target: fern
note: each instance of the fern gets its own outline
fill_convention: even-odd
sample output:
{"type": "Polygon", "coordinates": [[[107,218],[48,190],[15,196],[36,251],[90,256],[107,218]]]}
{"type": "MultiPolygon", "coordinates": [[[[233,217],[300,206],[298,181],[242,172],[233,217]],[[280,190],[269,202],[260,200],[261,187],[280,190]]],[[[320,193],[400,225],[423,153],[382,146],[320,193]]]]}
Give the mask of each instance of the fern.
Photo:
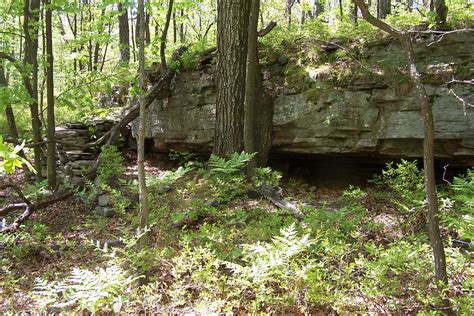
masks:
{"type": "Polygon", "coordinates": [[[98,311],[109,310],[116,312],[120,311],[124,297],[125,291],[129,285],[138,278],[129,276],[123,269],[116,265],[111,265],[104,269],[100,269],[95,272],[77,268],[73,269],[70,276],[64,280],[58,281],[48,282],[40,278],[36,279],[36,284],[34,289],[43,306],[48,306],[63,309],[77,305],[80,310],[85,309],[93,313],[98,311]]]}
{"type": "Polygon", "coordinates": [[[306,272],[312,267],[312,261],[304,255],[309,249],[314,242],[308,235],[299,236],[296,226],[293,222],[289,227],[282,229],[279,236],[274,237],[270,243],[259,243],[251,245],[244,245],[243,254],[244,265],[229,262],[225,262],[226,266],[231,269],[236,276],[243,287],[247,286],[251,288],[255,295],[257,304],[263,303],[274,304],[276,300],[291,300],[298,295],[298,288],[296,285],[304,280],[306,272]]]}
{"type": "Polygon", "coordinates": [[[474,207],[474,168],[467,171],[466,176],[454,177],[453,183],[452,187],[455,192],[455,198],[465,203],[470,207],[474,207]]]}
{"type": "Polygon", "coordinates": [[[246,165],[255,155],[255,153],[250,154],[248,153],[243,152],[239,153],[233,153],[228,160],[226,159],[212,154],[209,160],[209,165],[211,174],[213,174],[217,176],[222,175],[231,175],[241,171],[246,165]]]}

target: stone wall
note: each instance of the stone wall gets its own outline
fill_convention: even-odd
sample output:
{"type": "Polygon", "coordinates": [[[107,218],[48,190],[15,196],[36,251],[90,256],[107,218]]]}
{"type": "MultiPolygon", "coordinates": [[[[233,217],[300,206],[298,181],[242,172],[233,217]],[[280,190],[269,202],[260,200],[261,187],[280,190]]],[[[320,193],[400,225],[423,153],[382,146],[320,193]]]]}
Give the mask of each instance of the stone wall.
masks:
{"type": "MultiPolygon", "coordinates": [[[[278,58],[265,64],[263,70],[266,87],[271,90],[274,97],[274,123],[273,154],[319,154],[398,157],[422,157],[423,123],[417,98],[406,75],[397,72],[405,63],[402,50],[394,41],[387,41],[362,49],[359,53],[364,65],[380,65],[367,71],[357,63],[345,80],[335,80],[332,63],[301,67],[305,71],[299,79],[302,83],[294,83],[288,73],[296,63],[292,58],[278,58]]],[[[446,83],[454,76],[474,77],[474,38],[468,33],[446,35],[442,41],[428,46],[429,40],[418,40],[415,46],[416,56],[428,96],[432,100],[436,132],[436,153],[437,157],[460,158],[474,158],[474,108],[465,106],[449,93],[446,83]]],[[[164,152],[173,149],[209,153],[212,149],[216,95],[213,71],[215,66],[211,64],[198,70],[181,73],[173,82],[172,95],[168,100],[154,102],[149,109],[149,122],[146,136],[154,140],[154,150],[164,152]]],[[[452,87],[458,95],[474,103],[474,87],[470,85],[456,85],[452,87]]]]}

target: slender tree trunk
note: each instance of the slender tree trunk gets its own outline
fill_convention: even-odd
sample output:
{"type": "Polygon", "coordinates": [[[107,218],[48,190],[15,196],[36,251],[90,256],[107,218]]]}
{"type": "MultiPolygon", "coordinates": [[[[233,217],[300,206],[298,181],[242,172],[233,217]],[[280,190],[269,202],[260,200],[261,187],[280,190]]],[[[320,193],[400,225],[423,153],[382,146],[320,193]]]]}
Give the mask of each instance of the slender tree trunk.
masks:
{"type": "MultiPolygon", "coordinates": [[[[133,18],[130,24],[131,28],[130,33],[132,38],[131,39],[132,46],[133,60],[135,63],[136,59],[136,52],[135,39],[134,35],[135,37],[133,18]]],[[[132,17],[133,17],[133,12],[132,15],[131,13],[132,17]]]]}
{"type": "MultiPolygon", "coordinates": [[[[44,118],[44,94],[46,90],[45,88],[47,75],[47,64],[43,62],[43,76],[42,81],[40,85],[39,92],[39,116],[42,126],[47,126],[47,124],[44,118]]],[[[46,56],[47,55],[46,50],[46,42],[45,19],[45,11],[44,6],[42,7],[40,17],[41,15],[41,40],[42,56],[46,56]]]]}
{"type": "Polygon", "coordinates": [[[358,8],[356,4],[354,4],[353,7],[353,11],[352,18],[355,25],[359,24],[358,23],[358,8]]]}
{"type": "MultiPolygon", "coordinates": [[[[253,153],[256,151],[254,138],[255,132],[255,123],[256,119],[255,110],[257,103],[257,71],[259,70],[258,49],[258,38],[257,34],[258,30],[258,18],[260,7],[260,0],[252,0],[250,12],[248,31],[248,47],[246,73],[245,98],[245,109],[244,132],[244,148],[247,153],[253,153]]],[[[247,164],[247,176],[253,176],[256,165],[256,156],[247,164]]]]}
{"type": "MultiPolygon", "coordinates": [[[[47,166],[48,184],[51,189],[55,189],[57,184],[56,167],[56,157],[55,134],[54,98],[54,66],[52,39],[52,9],[49,7],[46,8],[45,24],[46,30],[46,40],[47,66],[47,136],[48,140],[47,149],[47,166]]],[[[46,7],[50,4],[50,0],[45,0],[46,7]]]]}
{"type": "Polygon", "coordinates": [[[220,0],[218,4],[217,33],[217,72],[216,76],[217,82],[216,117],[214,148],[214,153],[220,156],[227,156],[235,152],[243,151],[244,121],[245,83],[246,75],[248,26],[249,20],[250,0],[238,0],[232,1],[220,0]]]}
{"type": "Polygon", "coordinates": [[[425,190],[428,207],[427,215],[428,227],[428,232],[433,253],[433,257],[435,266],[435,277],[438,288],[439,294],[442,299],[441,312],[450,314],[452,313],[448,299],[444,298],[443,290],[448,284],[448,279],[446,265],[446,257],[439,227],[438,208],[437,196],[435,184],[434,159],[434,144],[435,132],[433,115],[431,106],[424,87],[421,81],[420,73],[418,72],[411,38],[407,35],[393,28],[384,22],[372,16],[363,0],[353,0],[362,12],[364,19],[373,25],[388,33],[399,40],[405,51],[410,71],[410,76],[414,84],[416,92],[419,98],[424,126],[423,159],[424,161],[424,178],[425,190]]]}
{"type": "Polygon", "coordinates": [[[436,20],[437,24],[441,26],[445,24],[446,22],[448,12],[448,8],[446,5],[445,0],[434,0],[434,7],[437,15],[436,20]]]}
{"type": "MultiPolygon", "coordinates": [[[[5,108],[5,113],[7,120],[7,122],[11,139],[16,143],[14,144],[18,144],[18,141],[19,137],[15,118],[13,110],[11,105],[8,101],[5,108]]],[[[6,88],[8,85],[7,79],[5,75],[5,70],[3,61],[0,61],[0,88],[6,88]]]]}
{"type": "Polygon", "coordinates": [[[129,32],[129,28],[128,11],[126,7],[125,9],[120,1],[118,4],[118,10],[121,14],[118,16],[119,24],[119,37],[120,57],[120,61],[128,64],[130,60],[130,47],[129,32]]]}
{"type": "MultiPolygon", "coordinates": [[[[80,10],[80,33],[81,35],[84,34],[84,6],[82,2],[79,2],[80,10]]],[[[79,70],[82,71],[84,70],[84,66],[81,58],[80,60],[79,58],[79,70]]],[[[82,43],[78,51],[82,53],[84,46],[82,43]]]]}
{"type": "Polygon", "coordinates": [[[379,12],[379,18],[383,19],[387,17],[391,12],[391,0],[378,0],[379,12]]]}
{"type": "Polygon", "coordinates": [[[173,8],[173,0],[169,0],[168,9],[167,11],[165,24],[163,29],[161,38],[160,49],[161,63],[162,71],[165,72],[167,68],[166,57],[166,44],[169,26],[170,24],[171,16],[173,8]]]}
{"type": "MultiPolygon", "coordinates": [[[[88,43],[88,71],[92,71],[93,69],[93,47],[92,40],[93,39],[89,38],[88,43]]],[[[88,30],[89,34],[92,34],[92,29],[93,15],[92,13],[90,0],[84,0],[84,3],[87,4],[88,12],[89,15],[88,20],[88,30]]]]}
{"type": "Polygon", "coordinates": [[[290,28],[292,23],[292,8],[296,0],[286,0],[286,11],[288,22],[288,28],[290,28]]]}
{"type": "MultiPolygon", "coordinates": [[[[77,37],[77,15],[78,14],[74,13],[74,27],[73,34],[75,40],[77,37]]],[[[74,71],[76,74],[77,70],[77,58],[74,58],[74,71]]],[[[74,46],[73,53],[77,52],[77,48],[75,47],[74,46]]]]}
{"type": "MultiPolygon", "coordinates": [[[[28,69],[28,74],[23,74],[23,82],[31,98],[30,104],[29,105],[32,121],[33,142],[37,144],[41,143],[41,125],[39,117],[38,104],[38,64],[37,60],[38,40],[38,30],[39,16],[40,0],[24,0],[24,15],[23,28],[25,39],[25,52],[24,61],[25,69],[28,69]]],[[[37,171],[35,180],[40,181],[42,177],[41,173],[42,167],[41,163],[42,157],[41,149],[38,145],[34,147],[34,166],[37,171]]]]}
{"type": "MultiPolygon", "coordinates": [[[[105,64],[108,50],[109,42],[110,42],[109,39],[106,43],[104,50],[103,57],[102,56],[102,61],[100,69],[100,72],[102,72],[105,64]]],[[[109,18],[108,25],[108,38],[110,39],[111,34],[113,26],[112,23],[112,22],[109,18]]]]}
{"type": "Polygon", "coordinates": [[[146,12],[145,29],[145,44],[148,46],[151,42],[150,25],[150,14],[148,10],[146,12]]]}
{"type": "MultiPolygon", "coordinates": [[[[140,108],[139,119],[140,123],[138,135],[138,162],[139,193],[140,211],[140,228],[143,229],[148,225],[149,210],[147,200],[147,191],[145,177],[144,161],[145,159],[145,127],[146,121],[145,88],[144,49],[145,49],[144,6],[143,0],[138,0],[138,22],[140,26],[139,41],[139,70],[140,92],[140,108]]],[[[144,236],[141,245],[144,245],[146,241],[144,236]]]]}
{"type": "Polygon", "coordinates": [[[180,42],[183,43],[184,43],[185,39],[184,22],[183,24],[182,19],[184,16],[184,9],[181,10],[181,14],[180,31],[180,42]]]}
{"type": "MultiPolygon", "coordinates": [[[[93,66],[93,70],[96,71],[98,70],[99,61],[100,49],[100,44],[98,40],[96,40],[94,50],[93,66]]],[[[101,11],[101,20],[103,20],[106,12],[106,10],[104,7],[101,11]]],[[[101,22],[99,32],[102,33],[104,32],[104,29],[102,21],[101,22]]]]}
{"type": "Polygon", "coordinates": [[[343,1],[341,0],[339,0],[339,4],[340,18],[341,22],[343,19],[344,14],[343,13],[343,1]]]}
{"type": "Polygon", "coordinates": [[[177,28],[176,17],[176,13],[174,10],[173,13],[172,17],[173,23],[173,43],[177,43],[177,28]]]}

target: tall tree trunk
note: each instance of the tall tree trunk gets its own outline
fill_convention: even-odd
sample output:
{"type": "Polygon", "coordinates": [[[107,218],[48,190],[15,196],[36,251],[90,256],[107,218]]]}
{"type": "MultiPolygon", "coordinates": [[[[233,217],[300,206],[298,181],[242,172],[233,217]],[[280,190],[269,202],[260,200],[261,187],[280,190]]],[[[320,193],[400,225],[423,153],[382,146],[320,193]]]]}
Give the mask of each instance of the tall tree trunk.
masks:
{"type": "MultiPolygon", "coordinates": [[[[93,69],[93,49],[92,38],[89,38],[88,43],[88,71],[92,71],[93,69]]],[[[87,4],[89,18],[88,16],[88,30],[89,34],[92,34],[92,28],[93,16],[91,6],[91,0],[84,0],[84,3],[87,4]]]]}
{"type": "Polygon", "coordinates": [[[185,39],[185,35],[184,24],[182,21],[182,20],[184,16],[184,9],[181,9],[181,14],[180,12],[181,17],[180,28],[179,26],[180,32],[180,43],[184,43],[185,39]]]}
{"type": "MultiPolygon", "coordinates": [[[[13,140],[15,144],[18,144],[18,139],[19,137],[14,114],[11,104],[8,102],[5,106],[5,113],[11,139],[13,140]]],[[[7,88],[8,84],[7,78],[6,78],[5,74],[5,70],[3,61],[0,61],[0,88],[7,88]]]]}
{"type": "MultiPolygon", "coordinates": [[[[248,31],[248,47],[246,73],[245,98],[245,109],[244,132],[244,148],[247,153],[252,153],[256,152],[254,134],[255,136],[255,123],[256,119],[255,110],[257,102],[257,71],[259,70],[258,49],[258,19],[260,8],[260,0],[252,0],[250,12],[248,31]]],[[[253,176],[256,165],[256,156],[248,163],[247,170],[248,176],[253,176]]]]}
{"type": "MultiPolygon", "coordinates": [[[[39,117],[38,104],[38,64],[37,60],[38,40],[38,30],[39,16],[40,0],[24,0],[24,15],[23,28],[25,39],[25,52],[24,61],[25,69],[28,69],[28,73],[23,75],[23,82],[31,98],[30,104],[29,105],[32,121],[33,142],[37,144],[41,143],[41,125],[39,117]]],[[[40,181],[42,177],[41,173],[42,165],[41,166],[42,154],[41,149],[38,145],[34,147],[34,166],[37,171],[35,180],[40,181]]]]}
{"type": "Polygon", "coordinates": [[[446,5],[445,0],[434,0],[434,4],[436,15],[437,13],[436,20],[437,24],[441,26],[445,24],[446,22],[448,12],[448,8],[446,5]]]}
{"type": "Polygon", "coordinates": [[[133,18],[133,10],[131,14],[132,16],[132,20],[130,25],[131,27],[130,33],[132,38],[131,39],[132,46],[133,60],[135,63],[136,59],[136,51],[135,40],[135,36],[133,18]]]}
{"type": "Polygon", "coordinates": [[[176,17],[176,13],[174,10],[172,15],[173,25],[173,43],[177,43],[177,28],[176,17]]]}
{"type": "Polygon", "coordinates": [[[123,6],[121,2],[118,2],[118,10],[121,14],[118,16],[119,24],[119,37],[120,57],[120,61],[128,64],[130,60],[130,48],[129,31],[129,27],[128,12],[127,8],[123,6]]]}
{"type": "Polygon", "coordinates": [[[373,25],[388,33],[399,41],[404,49],[407,58],[410,71],[410,75],[420,102],[424,126],[423,158],[424,162],[424,177],[425,191],[428,207],[427,215],[428,227],[428,232],[433,253],[435,268],[435,277],[438,288],[439,294],[442,299],[442,312],[451,313],[450,305],[448,299],[444,298],[443,290],[448,284],[448,279],[446,267],[446,258],[443,243],[440,233],[438,213],[438,204],[435,183],[434,160],[434,143],[435,133],[432,109],[424,87],[421,81],[420,73],[418,72],[411,38],[407,35],[393,28],[384,22],[372,16],[363,0],[353,0],[362,12],[364,19],[373,25]]]}
{"type": "MultiPolygon", "coordinates": [[[[99,62],[100,46],[99,40],[96,40],[94,49],[93,68],[94,71],[97,71],[98,69],[99,62]]],[[[101,19],[99,33],[103,33],[104,32],[104,28],[102,20],[103,20],[106,12],[106,10],[104,7],[101,11],[101,19]]]]}
{"type": "Polygon", "coordinates": [[[391,0],[378,0],[379,12],[379,18],[383,19],[387,17],[387,15],[391,13],[391,0]]]}
{"type": "Polygon", "coordinates": [[[296,0],[286,0],[286,11],[288,22],[288,28],[290,28],[292,23],[292,9],[294,4],[296,0]]]}
{"type": "Polygon", "coordinates": [[[341,22],[343,19],[343,14],[344,16],[343,11],[343,1],[341,0],[339,0],[339,4],[340,18],[341,22]]]}
{"type": "Polygon", "coordinates": [[[214,145],[214,153],[220,156],[227,156],[234,152],[239,152],[243,150],[244,122],[245,81],[246,77],[248,25],[249,21],[250,0],[237,0],[233,1],[219,0],[218,5],[217,30],[217,74],[216,119],[214,145]]]}
{"type": "Polygon", "coordinates": [[[173,0],[169,0],[168,9],[167,11],[165,24],[162,33],[161,37],[160,50],[161,63],[162,71],[165,72],[167,68],[166,57],[166,44],[169,26],[170,24],[171,16],[173,8],[173,0]]]}
{"type": "Polygon", "coordinates": [[[48,140],[47,149],[47,175],[48,184],[51,189],[55,189],[57,184],[56,167],[56,157],[55,134],[54,98],[54,66],[52,39],[53,36],[52,31],[52,10],[49,6],[51,0],[45,0],[46,12],[45,18],[46,36],[47,69],[47,136],[48,140]]]}
{"type": "Polygon", "coordinates": [[[145,44],[148,45],[151,43],[150,25],[150,20],[151,15],[147,9],[146,12],[145,27],[145,44]]]}
{"type": "MultiPolygon", "coordinates": [[[[144,159],[145,161],[145,126],[146,122],[145,87],[144,51],[145,46],[144,7],[143,0],[138,0],[138,21],[140,31],[139,36],[139,70],[140,92],[140,104],[139,119],[140,123],[138,135],[138,162],[137,160],[138,167],[139,189],[140,217],[140,228],[145,229],[148,224],[149,210],[147,200],[147,190],[145,178],[144,159]]],[[[145,238],[143,238],[141,245],[145,244],[145,238]]]]}
{"type": "MultiPolygon", "coordinates": [[[[77,36],[77,15],[78,14],[74,13],[74,22],[73,34],[75,40],[77,36]]],[[[75,56],[74,61],[74,71],[76,74],[77,70],[77,59],[75,56]]],[[[73,53],[77,52],[77,48],[75,46],[73,49],[73,53]]],[[[76,55],[75,53],[74,56],[76,55]]]]}

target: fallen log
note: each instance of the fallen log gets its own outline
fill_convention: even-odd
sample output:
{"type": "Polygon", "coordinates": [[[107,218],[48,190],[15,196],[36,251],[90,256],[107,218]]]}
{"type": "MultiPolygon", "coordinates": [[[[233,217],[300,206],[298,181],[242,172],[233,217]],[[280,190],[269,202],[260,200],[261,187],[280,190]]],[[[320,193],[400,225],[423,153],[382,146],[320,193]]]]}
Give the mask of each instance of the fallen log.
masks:
{"type": "Polygon", "coordinates": [[[298,207],[292,203],[282,198],[282,192],[281,188],[277,187],[276,188],[271,186],[265,185],[261,185],[255,189],[255,192],[269,201],[274,205],[279,208],[291,214],[300,221],[304,218],[304,215],[298,207]]]}

